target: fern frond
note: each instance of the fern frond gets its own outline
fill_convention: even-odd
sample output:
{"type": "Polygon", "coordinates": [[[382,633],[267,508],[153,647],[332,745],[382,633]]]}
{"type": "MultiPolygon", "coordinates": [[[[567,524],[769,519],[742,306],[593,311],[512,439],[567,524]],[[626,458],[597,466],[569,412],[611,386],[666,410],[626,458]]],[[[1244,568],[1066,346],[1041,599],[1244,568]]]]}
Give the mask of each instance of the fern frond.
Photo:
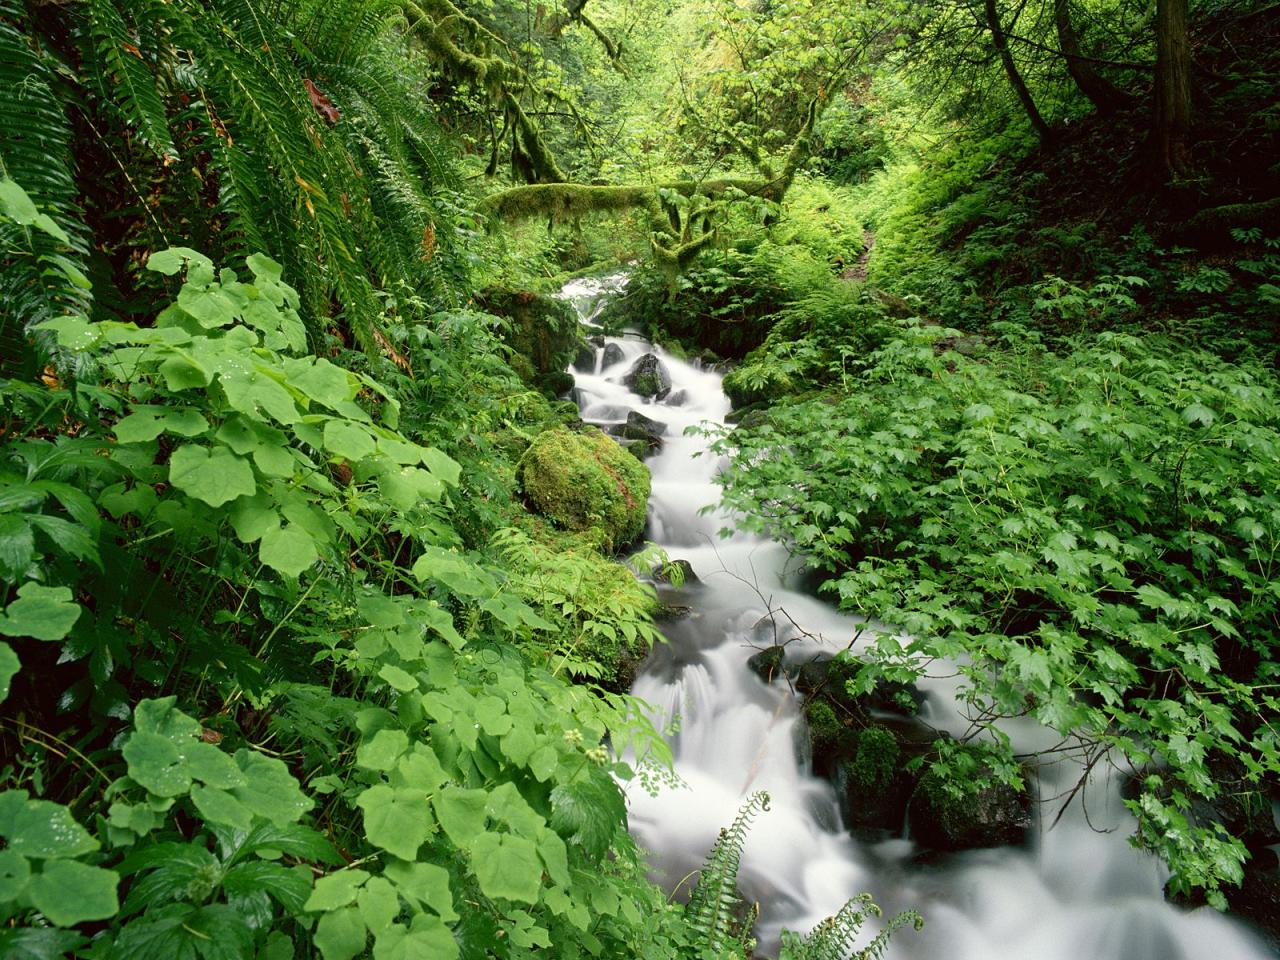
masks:
{"type": "MultiPolygon", "coordinates": [[[[119,109],[127,127],[135,131],[139,140],[161,158],[176,158],[177,154],[168,126],[166,109],[157,87],[155,76],[146,59],[149,52],[142,48],[142,37],[132,34],[123,15],[112,0],[88,0],[88,23],[96,57],[91,58],[91,64],[103,102],[113,104],[119,109]]],[[[138,4],[138,10],[145,8],[147,4],[138,4]]]]}
{"type": "Polygon", "coordinates": [[[766,792],[756,792],[749,797],[730,827],[722,829],[702,869],[685,910],[686,919],[702,944],[714,950],[722,950],[731,943],[741,941],[735,934],[735,910],[741,902],[737,892],[737,880],[743,848],[751,822],[759,812],[768,809],[769,797],[766,792]]]}

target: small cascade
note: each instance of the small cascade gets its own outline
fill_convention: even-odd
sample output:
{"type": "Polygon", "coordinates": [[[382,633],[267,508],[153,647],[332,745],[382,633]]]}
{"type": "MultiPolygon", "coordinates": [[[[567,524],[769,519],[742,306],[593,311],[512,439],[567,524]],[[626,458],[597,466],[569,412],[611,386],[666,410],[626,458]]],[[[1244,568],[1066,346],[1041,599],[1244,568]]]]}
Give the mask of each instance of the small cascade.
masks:
{"type": "MultiPolygon", "coordinates": [[[[573,371],[583,420],[617,429],[633,410],[666,426],[660,451],[647,461],[654,479],[646,537],[690,564],[700,582],[682,591],[693,614],[665,626],[669,643],[653,652],[632,688],[660,727],[671,726],[675,772],[684,783],[652,796],[637,786],[628,793],[631,832],[649,853],[656,880],[668,890],[698,867],[722,828],[730,823],[751,791],[768,790],[771,807],[756,820],[744,853],[739,882],[744,893],[763,907],[757,930],[760,956],[775,955],[782,928],[805,931],[865,891],[889,913],[913,907],[927,919],[924,931],[895,936],[887,955],[892,960],[1263,960],[1271,955],[1245,924],[1205,908],[1187,912],[1164,902],[1162,865],[1126,843],[1135,825],[1119,799],[1119,784],[1097,777],[1090,787],[1088,820],[1075,802],[1055,825],[1038,823],[1030,846],[982,849],[924,861],[909,839],[860,842],[841,826],[837,797],[829,783],[812,775],[796,696],[782,680],[768,686],[747,667],[747,659],[783,631],[806,648],[859,649],[871,625],[833,609],[795,585],[785,548],[753,534],[717,535],[733,521],[719,510],[715,476],[722,466],[700,433],[684,434],[688,427],[723,425],[730,408],[717,373],[679,358],[632,333],[597,337],[593,372],[573,371]],[[657,356],[671,377],[671,389],[661,399],[640,397],[623,382],[633,363],[645,354],[657,356]]],[[[572,281],[562,292],[588,326],[625,284],[625,276],[572,281]]],[[[954,681],[928,681],[922,713],[937,728],[961,733],[969,724],[954,702],[954,681]]],[[[1081,770],[1065,760],[1038,771],[1040,796],[1054,796],[1076,782],[1081,770]]],[[[1030,721],[1005,728],[1021,752],[1052,744],[1050,733],[1030,721]]]]}

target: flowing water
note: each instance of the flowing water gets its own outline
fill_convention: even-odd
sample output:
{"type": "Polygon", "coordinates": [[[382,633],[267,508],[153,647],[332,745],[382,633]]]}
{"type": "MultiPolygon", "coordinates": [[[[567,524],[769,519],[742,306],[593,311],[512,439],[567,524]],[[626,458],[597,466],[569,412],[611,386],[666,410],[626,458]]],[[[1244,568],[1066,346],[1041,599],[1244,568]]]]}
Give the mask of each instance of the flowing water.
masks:
{"type": "MultiPolygon", "coordinates": [[[[900,931],[887,954],[894,960],[1246,960],[1273,956],[1244,924],[1205,908],[1188,912],[1167,904],[1161,895],[1165,874],[1157,860],[1128,846],[1134,823],[1120,802],[1119,784],[1100,775],[1050,830],[1059,804],[1043,804],[1028,846],[994,848],[926,859],[909,839],[861,842],[845,831],[832,785],[812,775],[797,701],[783,679],[767,686],[746,664],[752,652],[789,639],[788,652],[857,648],[872,630],[803,591],[784,547],[748,533],[717,536],[733,519],[709,507],[718,503],[717,462],[704,435],[684,436],[686,427],[722,423],[730,408],[716,372],[680,360],[634,335],[604,338],[592,371],[575,370],[576,395],[584,420],[602,425],[621,424],[632,409],[667,425],[662,451],[648,461],[653,481],[646,537],[690,564],[701,583],[689,583],[676,597],[692,611],[663,628],[670,642],[652,651],[632,691],[653,708],[656,723],[679,725],[671,738],[675,770],[685,785],[651,796],[637,786],[628,791],[631,831],[650,856],[656,880],[669,891],[699,865],[723,826],[729,825],[750,792],[766,790],[771,808],[756,819],[744,854],[739,885],[763,907],[757,930],[762,955],[772,955],[782,928],[806,931],[859,893],[870,892],[888,913],[914,907],[927,918],[923,932],[900,931]],[[647,352],[657,355],[672,376],[671,394],[663,401],[644,400],[621,383],[632,363],[647,352]]],[[[625,283],[623,276],[570,282],[562,293],[588,325],[625,283]]],[[[925,681],[923,720],[957,734],[968,726],[948,680],[925,681]]],[[[1082,772],[1073,760],[1064,760],[1037,771],[1037,795],[1050,798],[1070,789],[1082,772]]],[[[1055,741],[1043,728],[1024,722],[1006,728],[1020,752],[1048,747],[1055,741]]]]}

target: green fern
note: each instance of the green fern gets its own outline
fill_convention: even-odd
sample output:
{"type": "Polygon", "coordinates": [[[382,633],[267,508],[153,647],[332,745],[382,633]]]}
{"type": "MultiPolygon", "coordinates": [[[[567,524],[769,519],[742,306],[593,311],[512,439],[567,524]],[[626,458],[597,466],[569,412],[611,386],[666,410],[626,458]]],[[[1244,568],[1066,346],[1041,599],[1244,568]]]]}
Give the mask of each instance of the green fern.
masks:
{"type": "MultiPolygon", "coordinates": [[[[168,126],[166,109],[157,87],[155,74],[146,59],[150,52],[144,48],[142,37],[131,33],[123,15],[112,0],[88,0],[88,24],[96,56],[89,60],[103,101],[117,106],[123,114],[125,124],[136,131],[139,140],[163,159],[176,159],[177,153],[168,126]]],[[[135,11],[142,5],[134,3],[135,11]]]]}

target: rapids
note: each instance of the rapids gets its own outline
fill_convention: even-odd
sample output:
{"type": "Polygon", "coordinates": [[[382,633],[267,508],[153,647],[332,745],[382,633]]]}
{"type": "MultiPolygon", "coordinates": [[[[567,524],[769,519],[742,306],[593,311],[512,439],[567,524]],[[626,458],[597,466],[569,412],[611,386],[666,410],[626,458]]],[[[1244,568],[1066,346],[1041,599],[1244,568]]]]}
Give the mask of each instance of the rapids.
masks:
{"type": "MultiPolygon", "coordinates": [[[[913,907],[926,917],[923,932],[898,932],[886,956],[898,960],[1259,960],[1272,955],[1245,924],[1207,908],[1188,911],[1166,903],[1161,893],[1165,874],[1159,861],[1126,843],[1135,825],[1120,801],[1118,782],[1096,774],[1086,792],[1088,823],[1078,797],[1050,830],[1059,804],[1039,804],[1032,842],[1025,848],[995,848],[921,859],[909,838],[863,843],[843,829],[834,789],[811,774],[803,722],[785,679],[768,686],[746,667],[750,654],[778,640],[799,638],[798,646],[836,650],[863,642],[869,626],[804,592],[785,547],[748,533],[717,534],[734,520],[718,511],[717,463],[704,436],[684,430],[704,424],[723,425],[730,408],[717,373],[677,358],[633,334],[605,338],[623,357],[604,367],[602,349],[596,349],[594,371],[573,370],[582,419],[602,425],[622,423],[631,409],[667,424],[662,451],[648,461],[653,481],[646,537],[690,564],[700,581],[678,592],[693,613],[663,626],[670,643],[652,651],[632,691],[653,707],[655,723],[679,725],[671,739],[675,770],[685,785],[651,796],[638,786],[628,789],[631,832],[649,854],[655,879],[668,891],[695,869],[751,791],[768,790],[771,808],[756,819],[743,858],[740,886],[763,907],[757,930],[761,955],[775,954],[781,928],[805,931],[858,894],[869,891],[888,914],[913,907]],[[673,402],[641,399],[620,381],[632,363],[645,353],[654,353],[671,373],[673,402]]],[[[624,276],[572,281],[561,293],[590,327],[605,301],[624,287],[624,276]]],[[[957,733],[969,726],[947,680],[922,683],[926,721],[957,733]]],[[[1040,766],[1033,795],[1053,797],[1072,787],[1081,772],[1074,760],[1040,766]]],[[[1020,753],[1051,745],[1047,730],[1028,722],[1005,727],[1020,753]]]]}

